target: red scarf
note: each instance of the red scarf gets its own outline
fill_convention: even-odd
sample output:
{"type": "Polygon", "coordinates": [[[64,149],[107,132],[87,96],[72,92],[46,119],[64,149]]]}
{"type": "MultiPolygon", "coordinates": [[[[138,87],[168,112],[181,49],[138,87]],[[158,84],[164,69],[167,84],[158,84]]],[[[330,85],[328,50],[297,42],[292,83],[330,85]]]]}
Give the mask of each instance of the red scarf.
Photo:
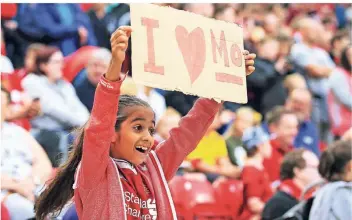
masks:
{"type": "Polygon", "coordinates": [[[296,185],[292,179],[287,179],[283,181],[282,181],[278,188],[278,190],[282,191],[288,194],[293,197],[298,201],[299,201],[302,193],[302,190],[296,185]]]}
{"type": "Polygon", "coordinates": [[[126,208],[127,219],[131,220],[136,219],[156,219],[157,217],[156,201],[155,200],[154,191],[151,183],[144,177],[145,173],[137,166],[132,166],[129,162],[121,160],[115,160],[118,166],[118,169],[120,173],[121,181],[124,191],[124,196],[125,200],[126,208]]]}

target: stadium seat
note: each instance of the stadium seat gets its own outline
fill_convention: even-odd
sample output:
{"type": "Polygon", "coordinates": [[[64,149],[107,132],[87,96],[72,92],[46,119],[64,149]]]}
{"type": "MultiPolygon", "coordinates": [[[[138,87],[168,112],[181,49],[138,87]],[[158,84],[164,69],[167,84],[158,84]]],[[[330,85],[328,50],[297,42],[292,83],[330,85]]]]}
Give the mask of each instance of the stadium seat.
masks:
{"type": "MultiPolygon", "coordinates": [[[[17,69],[11,74],[1,74],[2,87],[3,85],[11,94],[12,104],[13,108],[21,107],[20,106],[24,104],[22,98],[21,94],[23,91],[23,89],[21,85],[21,82],[25,75],[25,71],[22,69],[17,69]]],[[[27,118],[24,118],[20,119],[11,121],[29,131],[31,127],[30,122],[27,118]]]]}
{"type": "Polygon", "coordinates": [[[8,211],[6,207],[2,202],[1,205],[1,220],[10,220],[9,212],[8,211]]]}
{"type": "Polygon", "coordinates": [[[194,219],[231,219],[231,214],[223,205],[219,205],[216,201],[214,190],[210,182],[191,178],[187,178],[183,176],[175,176],[169,183],[171,192],[176,209],[177,214],[179,219],[185,219],[183,220],[194,219]]]}
{"type": "Polygon", "coordinates": [[[74,81],[73,80],[76,76],[86,65],[91,55],[98,47],[92,46],[84,46],[79,49],[75,52],[65,57],[64,62],[64,68],[63,70],[64,78],[70,82],[74,81]]]}
{"type": "Polygon", "coordinates": [[[1,55],[6,56],[6,46],[4,42],[2,40],[1,45],[1,55]]]}
{"type": "Polygon", "coordinates": [[[22,69],[17,69],[12,73],[8,74],[6,73],[2,73],[1,75],[1,79],[2,83],[7,89],[11,91],[14,90],[23,91],[21,84],[22,79],[25,77],[25,71],[22,69]]]}
{"type": "Polygon", "coordinates": [[[80,3],[80,9],[81,7],[82,11],[87,12],[91,9],[94,4],[95,3],[80,3]]]}
{"type": "Polygon", "coordinates": [[[10,19],[16,16],[17,12],[17,4],[15,3],[1,3],[1,18],[4,19],[10,19]]]}
{"type": "Polygon", "coordinates": [[[227,179],[223,178],[225,179],[220,179],[216,180],[213,184],[213,186],[217,200],[218,203],[222,203],[227,209],[231,211],[232,214],[234,219],[238,218],[239,212],[243,203],[243,185],[241,181],[239,180],[231,179],[227,179]]]}

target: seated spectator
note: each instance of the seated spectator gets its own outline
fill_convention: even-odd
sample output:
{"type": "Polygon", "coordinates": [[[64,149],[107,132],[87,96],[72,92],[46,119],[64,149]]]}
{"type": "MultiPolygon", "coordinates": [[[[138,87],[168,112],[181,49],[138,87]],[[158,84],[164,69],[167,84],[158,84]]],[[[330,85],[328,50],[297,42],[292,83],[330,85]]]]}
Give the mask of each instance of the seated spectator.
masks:
{"type": "Polygon", "coordinates": [[[311,121],[312,97],[310,92],[306,89],[294,89],[289,95],[287,101],[286,99],[285,108],[289,111],[291,111],[295,113],[299,121],[298,133],[296,137],[294,142],[294,146],[298,147],[302,147],[312,151],[318,156],[320,155],[319,142],[319,136],[317,128],[315,124],[311,121]]]}
{"type": "Polygon", "coordinates": [[[137,96],[138,97],[143,100],[149,103],[150,105],[153,109],[155,113],[156,122],[158,122],[158,121],[164,112],[165,112],[166,108],[165,98],[153,88],[152,87],[144,86],[140,86],[139,89],[137,96]]]}
{"type": "Polygon", "coordinates": [[[244,207],[239,219],[243,220],[254,219],[259,219],[262,212],[265,204],[268,199],[272,196],[272,191],[268,177],[268,176],[263,165],[263,160],[271,156],[272,150],[269,141],[269,136],[264,132],[262,128],[258,127],[253,127],[245,130],[242,139],[243,145],[246,150],[248,159],[246,160],[245,164],[241,173],[241,180],[243,181],[244,191],[244,207]]]}
{"type": "Polygon", "coordinates": [[[192,167],[195,171],[202,172],[206,174],[209,181],[212,182],[220,176],[224,176],[232,178],[237,178],[240,173],[240,169],[236,166],[232,165],[228,156],[227,152],[225,139],[215,131],[220,125],[220,113],[218,113],[213,122],[200,142],[195,150],[190,153],[187,157],[186,160],[191,162],[192,167]]]}
{"type": "Polygon", "coordinates": [[[309,216],[309,220],[319,220],[342,219],[352,219],[352,154],[351,156],[352,149],[352,141],[338,141],[325,151],[320,158],[319,171],[322,176],[327,182],[316,194],[313,203],[309,216]]]}
{"type": "Polygon", "coordinates": [[[229,136],[226,140],[226,143],[228,154],[232,164],[241,167],[243,167],[246,156],[246,154],[245,150],[242,145],[242,136],[244,131],[248,128],[254,126],[254,111],[252,108],[248,107],[240,107],[236,112],[236,113],[235,119],[229,131],[229,136]]]}
{"type": "Polygon", "coordinates": [[[181,115],[175,110],[172,108],[168,108],[161,117],[156,126],[156,132],[155,137],[154,137],[156,141],[160,142],[165,140],[169,138],[170,134],[169,133],[171,129],[177,127],[181,119],[181,115]]]}
{"type": "Polygon", "coordinates": [[[329,109],[331,125],[332,132],[336,139],[342,136],[352,125],[352,87],[352,73],[351,69],[352,63],[352,46],[350,45],[344,49],[341,56],[341,68],[335,69],[329,80],[330,87],[330,91],[328,97],[329,109]]]}
{"type": "Polygon", "coordinates": [[[38,142],[44,147],[55,167],[58,165],[57,156],[58,152],[62,154],[62,161],[66,160],[67,157],[69,138],[67,134],[71,131],[71,129],[82,125],[88,120],[89,112],[80,101],[77,96],[73,86],[68,82],[62,79],[63,56],[59,49],[52,47],[45,47],[37,54],[36,61],[36,71],[27,75],[22,82],[22,86],[27,94],[33,98],[39,98],[41,103],[42,114],[36,117],[31,120],[32,130],[33,133],[38,142]]]}
{"type": "Polygon", "coordinates": [[[312,184],[320,180],[321,178],[318,172],[318,168],[319,160],[315,154],[310,151],[303,149],[296,149],[286,154],[281,165],[280,170],[280,176],[281,182],[278,188],[278,190],[270,200],[268,200],[264,208],[262,215],[262,220],[272,220],[282,216],[289,210],[297,204],[299,203],[302,194],[305,189],[312,184]]]}
{"type": "Polygon", "coordinates": [[[10,93],[2,87],[1,89],[1,200],[8,210],[10,215],[11,219],[28,219],[34,217],[34,202],[36,191],[40,190],[45,182],[49,179],[52,171],[52,167],[48,158],[43,149],[27,131],[16,125],[5,121],[5,116],[9,110],[10,98],[10,93]]]}
{"type": "Polygon", "coordinates": [[[296,116],[293,112],[286,110],[282,107],[278,106],[279,107],[274,108],[268,118],[268,124],[270,132],[273,138],[270,142],[272,149],[272,153],[270,157],[264,159],[263,164],[268,174],[269,179],[272,183],[279,180],[280,174],[280,166],[284,156],[294,148],[294,141],[296,137],[298,130],[298,120],[296,116]]]}
{"type": "Polygon", "coordinates": [[[102,75],[107,72],[110,61],[112,56],[109,50],[104,48],[100,48],[91,55],[93,56],[90,57],[86,67],[83,71],[80,72],[74,80],[73,85],[76,91],[78,97],[88,110],[91,111],[92,109],[94,98],[96,87],[99,82],[102,75]]]}

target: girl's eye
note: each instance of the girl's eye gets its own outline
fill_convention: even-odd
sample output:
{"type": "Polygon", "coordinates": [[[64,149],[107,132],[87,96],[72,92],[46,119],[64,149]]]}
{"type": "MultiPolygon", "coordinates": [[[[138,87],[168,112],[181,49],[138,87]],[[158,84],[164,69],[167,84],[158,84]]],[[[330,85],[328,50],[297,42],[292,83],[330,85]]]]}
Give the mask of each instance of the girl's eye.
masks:
{"type": "Polygon", "coordinates": [[[143,130],[143,126],[139,125],[137,125],[133,127],[134,129],[134,130],[138,131],[142,131],[143,130]]]}
{"type": "Polygon", "coordinates": [[[155,128],[150,128],[149,131],[152,136],[155,134],[155,128]]]}

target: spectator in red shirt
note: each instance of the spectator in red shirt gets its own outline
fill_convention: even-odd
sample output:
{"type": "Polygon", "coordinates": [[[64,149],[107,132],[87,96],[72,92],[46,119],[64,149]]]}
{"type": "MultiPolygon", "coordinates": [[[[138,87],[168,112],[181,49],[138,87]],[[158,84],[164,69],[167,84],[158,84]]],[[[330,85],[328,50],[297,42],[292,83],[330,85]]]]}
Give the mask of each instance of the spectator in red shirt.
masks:
{"type": "Polygon", "coordinates": [[[284,108],[280,106],[273,109],[270,113],[267,118],[270,132],[273,136],[273,138],[270,142],[272,147],[272,153],[270,157],[264,160],[263,164],[269,176],[270,181],[273,182],[279,180],[280,170],[280,165],[286,153],[292,150],[293,148],[294,141],[298,132],[298,120],[296,115],[292,112],[284,109],[284,108]]]}
{"type": "Polygon", "coordinates": [[[272,190],[270,186],[270,182],[267,174],[264,168],[263,163],[264,158],[270,157],[272,150],[269,140],[269,136],[265,133],[261,127],[253,127],[245,130],[242,139],[244,147],[246,150],[248,159],[246,160],[245,165],[242,171],[241,175],[241,179],[244,185],[244,205],[243,210],[240,216],[240,219],[247,220],[253,220],[260,219],[260,216],[263,209],[266,201],[272,196],[272,190]]]}

